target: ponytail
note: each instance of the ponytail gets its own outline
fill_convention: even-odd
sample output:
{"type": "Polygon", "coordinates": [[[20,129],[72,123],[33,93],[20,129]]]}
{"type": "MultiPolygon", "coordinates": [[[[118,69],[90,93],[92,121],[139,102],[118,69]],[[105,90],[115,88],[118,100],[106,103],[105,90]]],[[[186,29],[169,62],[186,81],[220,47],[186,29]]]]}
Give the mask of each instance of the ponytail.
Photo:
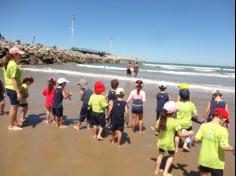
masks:
{"type": "Polygon", "coordinates": [[[54,79],[50,78],[48,81],[48,88],[49,92],[51,92],[55,84],[55,83],[54,79]]]}
{"type": "Polygon", "coordinates": [[[8,54],[7,55],[5,58],[5,60],[3,64],[4,68],[7,69],[7,66],[12,57],[12,55],[8,54]]]}
{"type": "Polygon", "coordinates": [[[160,131],[165,131],[167,129],[166,125],[168,114],[166,110],[165,109],[161,112],[160,117],[160,119],[159,124],[157,130],[158,133],[162,132],[160,131]]]}

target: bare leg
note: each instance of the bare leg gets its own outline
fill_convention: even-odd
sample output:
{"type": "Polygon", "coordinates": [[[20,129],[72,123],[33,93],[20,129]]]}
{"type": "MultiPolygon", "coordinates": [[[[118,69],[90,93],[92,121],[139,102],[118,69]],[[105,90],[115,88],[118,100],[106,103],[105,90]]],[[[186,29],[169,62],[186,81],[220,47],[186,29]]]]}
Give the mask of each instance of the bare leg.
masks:
{"type": "Polygon", "coordinates": [[[95,140],[97,137],[97,125],[94,125],[93,128],[93,134],[95,140]]]}
{"type": "Polygon", "coordinates": [[[175,138],[175,152],[178,153],[179,145],[180,139],[177,135],[175,138]]]}
{"type": "Polygon", "coordinates": [[[160,170],[161,163],[164,156],[164,153],[159,153],[159,155],[157,159],[156,167],[155,174],[158,174],[160,170]]]}
{"type": "Polygon", "coordinates": [[[51,108],[47,108],[46,115],[46,119],[45,123],[49,123],[50,121],[50,117],[52,114],[52,109],[51,108]]]}
{"type": "Polygon", "coordinates": [[[24,107],[23,106],[21,113],[21,120],[22,122],[25,121],[26,117],[26,114],[28,110],[28,106],[24,107]]]}
{"type": "Polygon", "coordinates": [[[136,124],[137,115],[138,114],[134,113],[132,115],[131,130],[131,134],[134,135],[135,126],[136,124]]]}
{"type": "Polygon", "coordinates": [[[139,116],[139,133],[142,134],[143,134],[143,113],[141,113],[137,116],[139,116]]]}
{"type": "Polygon", "coordinates": [[[171,154],[171,156],[170,154],[167,160],[165,168],[163,174],[164,175],[168,174],[168,172],[174,159],[174,155],[171,154]]]}
{"type": "Polygon", "coordinates": [[[64,121],[63,117],[58,118],[61,120],[59,120],[60,122],[60,128],[66,128],[68,126],[65,126],[63,121],[64,121]]]}
{"type": "Polygon", "coordinates": [[[4,113],[5,104],[5,100],[4,100],[0,102],[0,112],[4,113]]]}
{"type": "Polygon", "coordinates": [[[112,131],[111,137],[112,137],[111,141],[113,145],[115,142],[115,133],[116,135],[115,131],[112,131]]]}
{"type": "Polygon", "coordinates": [[[121,145],[122,136],[123,132],[118,130],[118,147],[122,146],[121,145]]]}
{"type": "Polygon", "coordinates": [[[202,173],[201,171],[200,176],[209,176],[211,174],[207,173],[202,173]]]}
{"type": "Polygon", "coordinates": [[[101,140],[105,139],[102,137],[102,133],[104,128],[103,127],[99,127],[99,130],[97,138],[100,140],[101,140]]]}
{"type": "Polygon", "coordinates": [[[15,126],[16,123],[17,125],[17,120],[16,115],[17,117],[17,111],[18,107],[15,106],[11,106],[9,112],[10,126],[11,127],[15,126]]]}

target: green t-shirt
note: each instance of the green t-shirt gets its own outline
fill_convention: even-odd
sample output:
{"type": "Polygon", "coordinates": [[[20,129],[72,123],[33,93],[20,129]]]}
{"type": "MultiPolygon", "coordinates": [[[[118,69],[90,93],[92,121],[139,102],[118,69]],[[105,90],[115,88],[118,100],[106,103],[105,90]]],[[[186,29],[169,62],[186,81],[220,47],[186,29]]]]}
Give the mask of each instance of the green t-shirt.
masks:
{"type": "MultiPolygon", "coordinates": [[[[176,132],[182,129],[181,128],[181,127],[177,121],[177,120],[172,117],[168,117],[167,120],[166,125],[167,129],[164,131],[160,131],[160,133],[158,137],[157,147],[162,149],[166,151],[175,151],[174,139],[175,133],[176,132]]],[[[159,123],[159,119],[158,122],[156,123],[159,123]]]]}
{"type": "Polygon", "coordinates": [[[201,125],[201,126],[195,137],[197,140],[201,140],[202,141],[199,159],[199,165],[215,169],[224,169],[225,162],[224,161],[224,152],[222,148],[223,147],[229,147],[228,140],[228,133],[227,129],[213,122],[212,122],[201,125]]]}
{"type": "Polygon", "coordinates": [[[14,60],[10,60],[7,66],[7,69],[4,68],[4,72],[5,86],[6,89],[15,90],[15,88],[12,83],[12,78],[15,78],[19,87],[20,87],[21,83],[21,78],[22,72],[20,68],[14,60]]]}
{"type": "Polygon", "coordinates": [[[180,101],[176,103],[178,104],[176,105],[179,105],[180,109],[177,113],[177,114],[176,118],[182,128],[187,129],[193,126],[192,123],[192,117],[193,113],[197,112],[195,105],[193,103],[189,101],[185,102],[180,101]]]}
{"type": "MultiPolygon", "coordinates": [[[[22,84],[20,88],[21,93],[28,93],[28,85],[26,84],[22,84]]],[[[27,99],[26,98],[21,100],[20,100],[19,104],[27,104],[27,99]]]]}
{"type": "Polygon", "coordinates": [[[90,98],[89,101],[88,105],[91,107],[92,107],[92,111],[95,112],[100,113],[104,113],[105,111],[105,109],[108,105],[106,100],[104,96],[102,95],[93,94],[90,98]]]}

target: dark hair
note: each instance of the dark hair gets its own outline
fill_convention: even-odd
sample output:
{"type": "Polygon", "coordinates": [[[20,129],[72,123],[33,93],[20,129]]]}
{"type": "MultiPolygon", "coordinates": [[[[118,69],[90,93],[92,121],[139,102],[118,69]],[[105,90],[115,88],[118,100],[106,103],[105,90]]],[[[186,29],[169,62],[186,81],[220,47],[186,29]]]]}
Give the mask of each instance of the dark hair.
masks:
{"type": "Polygon", "coordinates": [[[55,84],[55,80],[52,78],[51,77],[48,81],[48,88],[49,92],[51,92],[55,84]]]}
{"type": "Polygon", "coordinates": [[[160,119],[159,124],[157,130],[159,134],[161,131],[165,131],[167,129],[166,124],[168,115],[169,115],[167,111],[164,109],[163,110],[160,115],[160,119]]]}
{"type": "Polygon", "coordinates": [[[117,89],[117,88],[119,85],[119,81],[117,79],[113,79],[111,82],[111,85],[112,89],[117,89]]]}
{"type": "Polygon", "coordinates": [[[29,76],[30,77],[26,77],[23,79],[23,83],[29,82],[33,83],[34,81],[33,77],[29,76]]]}
{"type": "Polygon", "coordinates": [[[189,89],[180,89],[179,92],[180,97],[180,101],[190,101],[190,93],[189,89]]]}
{"type": "Polygon", "coordinates": [[[5,56],[5,60],[3,64],[4,68],[7,69],[7,66],[9,62],[13,57],[11,54],[7,53],[6,58],[5,56]]]}
{"type": "Polygon", "coordinates": [[[160,85],[159,89],[162,91],[164,91],[168,88],[164,87],[161,87],[160,85]]]}
{"type": "Polygon", "coordinates": [[[2,81],[0,79],[0,93],[4,92],[4,87],[2,81]]]}

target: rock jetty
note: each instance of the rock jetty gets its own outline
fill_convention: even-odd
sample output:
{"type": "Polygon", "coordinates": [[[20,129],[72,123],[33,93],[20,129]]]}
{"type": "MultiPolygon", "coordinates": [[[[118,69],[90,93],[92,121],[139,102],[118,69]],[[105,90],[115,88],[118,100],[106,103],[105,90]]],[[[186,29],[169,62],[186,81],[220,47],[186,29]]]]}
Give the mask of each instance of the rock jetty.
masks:
{"type": "Polygon", "coordinates": [[[141,61],[133,58],[128,58],[117,56],[112,55],[107,53],[104,55],[94,54],[88,53],[84,53],[77,51],[73,51],[69,49],[65,49],[59,48],[56,46],[51,47],[45,46],[41,44],[35,44],[35,45],[24,43],[18,40],[16,41],[12,41],[6,40],[2,37],[0,40],[0,67],[4,61],[4,56],[6,55],[5,48],[10,48],[13,46],[15,46],[21,49],[26,52],[23,56],[22,61],[21,59],[21,64],[28,65],[28,64],[32,65],[43,64],[50,64],[71,63],[77,63],[81,64],[86,63],[86,64],[99,63],[116,64],[115,63],[125,64],[130,61],[132,62],[141,61]]]}

